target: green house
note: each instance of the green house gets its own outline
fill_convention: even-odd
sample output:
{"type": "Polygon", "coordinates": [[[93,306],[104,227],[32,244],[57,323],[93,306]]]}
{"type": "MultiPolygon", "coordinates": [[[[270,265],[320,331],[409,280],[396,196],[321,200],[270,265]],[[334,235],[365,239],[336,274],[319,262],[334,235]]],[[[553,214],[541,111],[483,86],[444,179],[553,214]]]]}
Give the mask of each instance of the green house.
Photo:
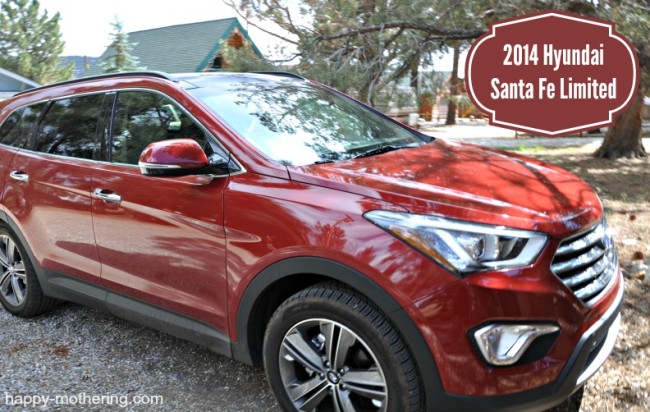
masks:
{"type": "MultiPolygon", "coordinates": [[[[226,18],[224,19],[177,25],[133,32],[128,33],[129,41],[133,46],[131,54],[139,59],[139,64],[143,69],[161,71],[172,73],[212,71],[219,70],[226,65],[221,55],[222,47],[233,47],[238,48],[248,43],[254,52],[262,59],[262,54],[259,50],[237,18],[226,18]]],[[[100,62],[115,53],[109,46],[96,61],[100,62]]],[[[94,65],[88,74],[101,74],[100,66],[94,65]]]]}

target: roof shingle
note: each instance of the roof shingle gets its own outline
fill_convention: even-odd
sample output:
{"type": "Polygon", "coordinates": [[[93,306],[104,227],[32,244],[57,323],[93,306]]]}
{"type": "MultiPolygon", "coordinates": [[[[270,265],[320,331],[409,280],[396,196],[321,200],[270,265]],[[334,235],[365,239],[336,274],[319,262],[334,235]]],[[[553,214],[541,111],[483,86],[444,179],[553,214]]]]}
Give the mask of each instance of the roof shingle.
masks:
{"type": "MultiPolygon", "coordinates": [[[[170,26],[128,33],[129,41],[133,46],[131,54],[139,59],[139,64],[143,69],[161,71],[171,73],[193,72],[200,71],[206,67],[219,50],[221,40],[226,40],[235,28],[239,29],[249,42],[250,40],[245,30],[235,17],[223,19],[170,26]]],[[[99,58],[99,63],[114,53],[113,49],[109,46],[99,58]]],[[[99,74],[102,69],[95,65],[89,74],[99,74]]],[[[254,50],[261,55],[256,47],[252,44],[254,50]]]]}

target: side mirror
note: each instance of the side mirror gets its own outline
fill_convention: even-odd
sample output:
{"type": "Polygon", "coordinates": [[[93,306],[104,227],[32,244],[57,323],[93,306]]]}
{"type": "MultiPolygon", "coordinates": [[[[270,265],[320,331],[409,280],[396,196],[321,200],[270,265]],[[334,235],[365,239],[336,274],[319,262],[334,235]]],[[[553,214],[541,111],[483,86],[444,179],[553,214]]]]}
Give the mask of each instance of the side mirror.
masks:
{"type": "Polygon", "coordinates": [[[152,143],[146,147],[139,157],[139,166],[142,174],[153,176],[180,176],[200,173],[200,170],[206,168],[209,164],[208,158],[203,150],[195,140],[185,138],[183,139],[171,139],[152,143]]]}

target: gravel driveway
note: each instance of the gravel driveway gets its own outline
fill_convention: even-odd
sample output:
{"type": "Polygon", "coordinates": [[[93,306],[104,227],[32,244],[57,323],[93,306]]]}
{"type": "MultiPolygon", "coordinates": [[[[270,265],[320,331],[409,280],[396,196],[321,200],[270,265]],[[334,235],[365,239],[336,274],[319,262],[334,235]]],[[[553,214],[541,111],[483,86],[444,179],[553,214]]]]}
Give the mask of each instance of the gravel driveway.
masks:
{"type": "Polygon", "coordinates": [[[262,370],[254,369],[213,353],[199,346],[92,309],[73,304],[66,304],[51,312],[28,320],[14,317],[0,307],[0,342],[3,352],[0,356],[0,411],[51,410],[141,411],[145,410],[176,411],[180,410],[191,411],[203,410],[216,411],[271,411],[279,409],[269,390],[262,370]],[[19,402],[35,399],[21,398],[26,395],[51,397],[47,407],[27,408],[19,402]]]}

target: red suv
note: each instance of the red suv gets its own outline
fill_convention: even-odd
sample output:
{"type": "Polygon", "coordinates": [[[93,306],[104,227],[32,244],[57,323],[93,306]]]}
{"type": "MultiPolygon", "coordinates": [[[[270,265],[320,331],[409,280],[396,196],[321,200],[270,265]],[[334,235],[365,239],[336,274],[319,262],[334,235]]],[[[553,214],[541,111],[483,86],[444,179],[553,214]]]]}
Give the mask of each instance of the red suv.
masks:
{"type": "Polygon", "coordinates": [[[411,130],[329,87],[288,74],[195,74],[123,73],[60,83],[24,92],[0,104],[0,262],[0,302],[13,314],[26,317],[43,313],[61,299],[90,305],[195,342],[246,363],[265,366],[270,385],[284,410],[398,411],[415,410],[543,410],[574,394],[606,359],[616,341],[623,290],[622,278],[599,198],[585,182],[554,166],[493,150],[435,139],[411,130]]]}

